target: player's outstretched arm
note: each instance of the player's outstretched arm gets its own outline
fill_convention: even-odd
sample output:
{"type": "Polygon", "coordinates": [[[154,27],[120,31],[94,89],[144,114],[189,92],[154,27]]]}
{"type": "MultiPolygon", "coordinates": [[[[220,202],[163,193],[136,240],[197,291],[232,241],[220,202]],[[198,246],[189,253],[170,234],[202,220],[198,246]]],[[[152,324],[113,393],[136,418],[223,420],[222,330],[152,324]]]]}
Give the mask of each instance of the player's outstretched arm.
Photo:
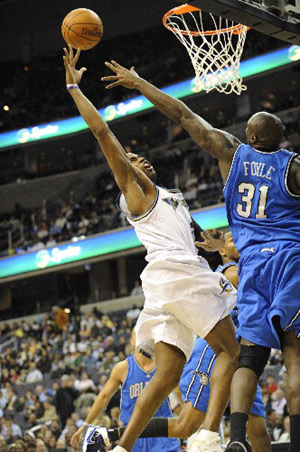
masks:
{"type": "MultiPolygon", "coordinates": [[[[99,417],[106,408],[111,399],[117,391],[120,386],[124,381],[126,377],[127,367],[126,361],[122,361],[115,366],[112,371],[110,377],[102,390],[97,397],[85,421],[85,424],[93,424],[96,418],[99,417]]],[[[73,436],[71,440],[71,444],[73,448],[77,450],[81,434],[83,429],[84,424],[73,436]]]]}
{"type": "Polygon", "coordinates": [[[67,87],[81,115],[93,133],[97,140],[115,177],[117,183],[120,189],[124,193],[131,215],[138,216],[146,212],[156,198],[156,189],[148,177],[138,168],[133,165],[128,158],[123,148],[115,136],[91,102],[86,97],[81,91],[78,86],[86,69],[81,67],[80,71],[76,69],[76,64],[79,58],[80,50],[73,57],[73,50],[70,45],[68,50],[64,49],[65,54],[63,58],[66,71],[66,79],[67,87]]]}
{"type": "Polygon", "coordinates": [[[114,72],[113,76],[102,77],[102,81],[107,81],[111,83],[105,88],[110,89],[116,86],[121,85],[127,88],[136,89],[155,105],[159,110],[171,119],[182,126],[190,135],[193,140],[203,149],[213,156],[219,159],[220,163],[225,162],[229,162],[229,166],[225,164],[223,170],[221,169],[223,178],[226,178],[227,174],[234,152],[241,142],[238,139],[230,134],[221,130],[215,128],[201,117],[188,108],[183,102],[168,95],[138,76],[133,67],[129,70],[123,67],[113,60],[112,62],[105,62],[106,66],[114,72]]]}

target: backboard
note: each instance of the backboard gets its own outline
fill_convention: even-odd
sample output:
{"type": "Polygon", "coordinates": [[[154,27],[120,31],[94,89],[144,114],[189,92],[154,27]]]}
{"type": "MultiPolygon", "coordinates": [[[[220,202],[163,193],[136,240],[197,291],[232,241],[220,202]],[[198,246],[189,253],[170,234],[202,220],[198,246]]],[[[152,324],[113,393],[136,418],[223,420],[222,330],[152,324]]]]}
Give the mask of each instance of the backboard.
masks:
{"type": "MultiPolygon", "coordinates": [[[[300,45],[300,0],[188,0],[187,3],[197,7],[207,12],[232,20],[237,23],[241,23],[254,29],[262,33],[269,35],[287,42],[291,44],[300,45]],[[277,5],[282,5],[278,9],[277,5]]],[[[182,4],[184,1],[175,0],[177,4],[182,4]]]]}

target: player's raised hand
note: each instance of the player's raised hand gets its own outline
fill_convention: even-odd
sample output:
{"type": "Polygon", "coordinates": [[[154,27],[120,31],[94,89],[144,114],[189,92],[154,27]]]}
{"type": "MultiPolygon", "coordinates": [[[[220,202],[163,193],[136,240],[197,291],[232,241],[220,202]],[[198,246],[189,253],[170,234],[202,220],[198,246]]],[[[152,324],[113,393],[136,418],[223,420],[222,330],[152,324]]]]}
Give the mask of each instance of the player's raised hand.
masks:
{"type": "Polygon", "coordinates": [[[130,89],[136,89],[136,81],[140,78],[136,71],[135,71],[133,67],[129,70],[117,63],[117,62],[113,60],[110,62],[105,62],[105,65],[111,69],[115,75],[102,77],[101,80],[107,82],[113,82],[106,86],[106,89],[110,89],[116,86],[120,85],[130,89]]]}
{"type": "Polygon", "coordinates": [[[203,242],[196,241],[195,244],[196,246],[205,250],[205,251],[212,252],[218,251],[222,248],[223,248],[225,243],[224,232],[218,233],[216,229],[213,229],[211,232],[208,228],[206,231],[201,232],[201,235],[204,240],[203,242]]]}
{"type": "Polygon", "coordinates": [[[78,61],[80,54],[80,49],[78,49],[74,57],[73,53],[73,49],[69,44],[69,52],[65,47],[64,50],[65,55],[63,56],[64,64],[66,71],[66,84],[79,84],[81,80],[83,73],[87,70],[84,67],[79,70],[76,69],[76,65],[78,61]]]}

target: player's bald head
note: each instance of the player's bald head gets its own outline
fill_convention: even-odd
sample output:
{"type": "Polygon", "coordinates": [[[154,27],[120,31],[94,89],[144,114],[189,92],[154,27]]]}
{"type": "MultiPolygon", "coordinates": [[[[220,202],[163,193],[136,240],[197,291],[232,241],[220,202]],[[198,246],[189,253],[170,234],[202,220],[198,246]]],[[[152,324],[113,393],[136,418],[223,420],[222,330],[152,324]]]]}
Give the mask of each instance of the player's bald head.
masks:
{"type": "Polygon", "coordinates": [[[283,137],[283,126],[282,122],[279,117],[269,113],[265,112],[258,112],[251,117],[248,121],[246,130],[247,140],[250,145],[260,150],[273,151],[277,149],[283,137]]]}

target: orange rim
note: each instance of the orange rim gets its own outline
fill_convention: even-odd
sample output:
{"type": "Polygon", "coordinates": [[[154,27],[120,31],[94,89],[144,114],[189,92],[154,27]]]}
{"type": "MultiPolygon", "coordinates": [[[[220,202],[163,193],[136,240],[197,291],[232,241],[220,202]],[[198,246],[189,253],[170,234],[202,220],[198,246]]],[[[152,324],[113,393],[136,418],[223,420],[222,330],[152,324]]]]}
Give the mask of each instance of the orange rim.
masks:
{"type": "MultiPolygon", "coordinates": [[[[179,33],[183,35],[190,35],[194,36],[211,35],[229,32],[233,31],[233,34],[240,34],[244,31],[245,27],[243,24],[237,24],[233,26],[226,28],[213,30],[201,31],[203,32],[197,31],[193,31],[179,30],[173,27],[167,23],[168,18],[174,15],[181,15],[197,11],[201,11],[201,9],[191,5],[187,4],[182,5],[174,8],[167,12],[163,17],[163,25],[172,32],[179,33]]],[[[247,31],[251,27],[246,27],[247,31]]]]}

